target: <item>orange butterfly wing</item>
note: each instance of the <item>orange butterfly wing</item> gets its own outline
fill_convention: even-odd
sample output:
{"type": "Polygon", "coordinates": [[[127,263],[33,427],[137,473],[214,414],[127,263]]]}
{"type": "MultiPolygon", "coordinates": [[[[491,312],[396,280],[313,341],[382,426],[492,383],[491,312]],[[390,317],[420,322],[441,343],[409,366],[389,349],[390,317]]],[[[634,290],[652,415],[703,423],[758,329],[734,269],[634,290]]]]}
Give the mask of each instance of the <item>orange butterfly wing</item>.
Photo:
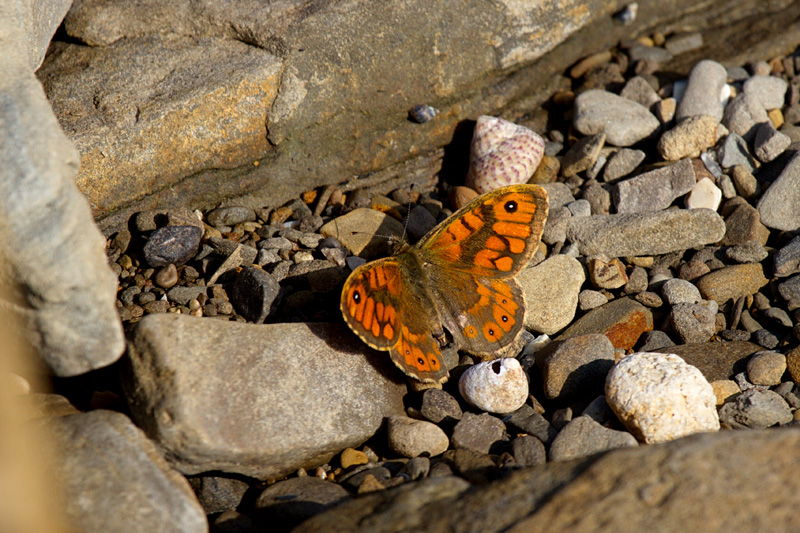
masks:
{"type": "Polygon", "coordinates": [[[397,258],[390,257],[365,264],[353,271],[345,283],[340,302],[341,311],[350,328],[368,345],[379,350],[389,350],[394,363],[407,374],[420,381],[441,382],[447,378],[448,372],[442,362],[440,349],[431,332],[432,325],[437,323],[432,304],[418,288],[408,283],[409,272],[397,258]]]}
{"type": "Polygon", "coordinates": [[[461,348],[476,355],[489,356],[514,341],[523,327],[525,310],[522,290],[513,277],[528,264],[538,245],[548,213],[548,198],[545,190],[536,185],[516,185],[499,189],[478,198],[460,210],[433,231],[418,244],[421,260],[433,265],[430,286],[440,319],[461,348]]]}

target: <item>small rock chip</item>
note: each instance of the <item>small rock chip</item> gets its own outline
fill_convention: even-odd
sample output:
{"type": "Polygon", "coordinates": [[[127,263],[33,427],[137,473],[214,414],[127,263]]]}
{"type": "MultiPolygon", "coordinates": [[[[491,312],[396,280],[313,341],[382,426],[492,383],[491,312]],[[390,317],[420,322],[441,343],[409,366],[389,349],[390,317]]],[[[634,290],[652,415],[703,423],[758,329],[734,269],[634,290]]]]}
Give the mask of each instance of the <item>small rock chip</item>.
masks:
{"type": "Polygon", "coordinates": [[[472,405],[487,412],[502,414],[514,412],[524,404],[528,396],[528,379],[518,360],[513,358],[503,358],[490,361],[482,362],[472,366],[463,373],[458,384],[460,393],[465,400],[472,405]]]}
{"type": "Polygon", "coordinates": [[[462,418],[462,410],[457,401],[452,395],[441,389],[434,388],[425,390],[422,397],[422,404],[420,408],[420,413],[427,419],[434,423],[438,424],[443,422],[448,423],[453,423],[462,418]]]}
{"type": "Polygon", "coordinates": [[[680,303],[673,305],[669,317],[672,328],[684,344],[707,342],[715,332],[716,316],[718,308],[717,303],[712,300],[699,303],[680,303]]]}
{"type": "Polygon", "coordinates": [[[687,209],[707,208],[716,211],[719,207],[723,195],[721,189],[715,185],[711,179],[707,178],[701,178],[692,188],[685,201],[685,205],[687,209]]]}
{"type": "Polygon", "coordinates": [[[679,356],[672,354],[648,353],[638,352],[623,358],[609,373],[606,383],[605,391],[608,404],[631,433],[645,443],[664,442],[698,432],[717,431],[720,427],[716,407],[716,397],[711,386],[698,369],[686,363],[679,356]]]}
{"type": "Polygon", "coordinates": [[[587,416],[579,416],[566,424],[556,437],[550,447],[549,456],[550,461],[563,461],[582,457],[617,448],[638,446],[636,438],[628,432],[615,430],[607,428],[587,416]]]}
{"type": "Polygon", "coordinates": [[[717,380],[710,382],[716,398],[716,405],[720,406],[741,392],[740,388],[736,382],[732,380],[717,380]]]}
{"type": "Polygon", "coordinates": [[[232,304],[240,314],[250,321],[256,323],[262,323],[279,304],[280,285],[274,277],[257,266],[246,266],[238,274],[231,293],[232,304]]]}
{"type": "Polygon", "coordinates": [[[369,460],[367,456],[364,452],[351,448],[347,448],[341,452],[340,461],[342,468],[346,469],[355,466],[369,463],[369,460]]]}
{"type": "Polygon", "coordinates": [[[146,263],[153,267],[161,267],[171,263],[177,265],[183,264],[190,259],[197,253],[203,233],[201,229],[196,226],[165,226],[154,231],[143,248],[143,252],[146,263]]]}

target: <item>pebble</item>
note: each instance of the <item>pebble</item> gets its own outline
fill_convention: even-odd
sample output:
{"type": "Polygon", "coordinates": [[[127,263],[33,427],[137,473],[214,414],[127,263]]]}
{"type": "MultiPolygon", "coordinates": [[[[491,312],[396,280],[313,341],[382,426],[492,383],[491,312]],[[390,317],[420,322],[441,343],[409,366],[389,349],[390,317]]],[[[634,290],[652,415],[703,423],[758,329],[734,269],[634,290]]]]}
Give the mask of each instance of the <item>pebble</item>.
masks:
{"type": "Polygon", "coordinates": [[[743,85],[742,89],[744,93],[753,95],[763,108],[767,110],[782,108],[785,103],[785,95],[788,88],[788,82],[780,77],[774,76],[755,75],[746,80],[743,85]]]}
{"type": "Polygon", "coordinates": [[[792,412],[786,401],[778,394],[773,391],[753,388],[744,392],[731,401],[724,404],[719,411],[720,421],[734,428],[751,428],[758,429],[765,428],[780,424],[787,424],[793,420],[792,412]]]}
{"type": "Polygon", "coordinates": [[[754,155],[761,161],[766,163],[774,160],[786,150],[791,144],[791,139],[786,135],[776,130],[772,123],[768,121],[760,124],[756,132],[754,143],[754,155]]]}
{"type": "Polygon", "coordinates": [[[516,431],[534,436],[541,441],[545,443],[550,443],[556,435],[557,431],[547,419],[540,413],[536,411],[530,405],[526,404],[513,413],[504,417],[503,422],[516,431]]]}
{"type": "Polygon", "coordinates": [[[717,380],[710,383],[716,397],[716,405],[720,406],[740,393],[741,391],[737,383],[732,380],[717,380]]]}
{"type": "Polygon", "coordinates": [[[525,402],[528,396],[528,379],[518,360],[513,358],[503,358],[490,361],[481,362],[468,368],[461,376],[458,383],[459,391],[464,399],[470,404],[479,409],[492,413],[505,414],[513,412],[520,408],[525,402]]]}
{"type": "Polygon", "coordinates": [[[546,450],[544,444],[536,437],[529,435],[523,435],[514,439],[511,444],[511,451],[517,465],[523,467],[533,466],[545,463],[547,456],[546,450]]]}
{"type": "Polygon", "coordinates": [[[641,441],[647,443],[665,442],[698,432],[717,431],[720,427],[716,407],[716,398],[712,388],[701,372],[676,355],[638,352],[625,357],[610,371],[606,382],[605,393],[608,404],[629,431],[641,441]]]}
{"type": "Polygon", "coordinates": [[[706,178],[701,178],[692,188],[685,200],[685,205],[687,209],[705,208],[716,211],[719,207],[723,196],[722,191],[714,184],[713,180],[706,178]]]}
{"type": "Polygon", "coordinates": [[[699,289],[693,284],[688,281],[680,279],[669,279],[662,284],[661,289],[661,293],[665,301],[672,306],[681,303],[690,303],[692,304],[700,302],[702,298],[699,289]]]}
{"type": "Polygon", "coordinates": [[[628,80],[620,93],[620,96],[627,98],[639,104],[648,109],[656,103],[660,101],[661,99],[649,82],[643,76],[634,76],[628,80]]]}
{"type": "Polygon", "coordinates": [[[434,388],[423,391],[422,402],[420,409],[420,413],[427,419],[435,424],[439,424],[443,423],[448,424],[454,423],[462,418],[462,411],[457,400],[452,395],[441,389],[434,388]]]}
{"type": "Polygon", "coordinates": [[[741,93],[727,104],[722,120],[722,124],[728,129],[730,133],[741,137],[750,142],[754,137],[759,124],[769,120],[767,113],[763,106],[753,94],[741,93]]]}
{"type": "Polygon", "coordinates": [[[655,308],[661,307],[663,303],[662,299],[654,292],[646,291],[635,295],[634,297],[636,301],[648,307],[655,308]]]}
{"type": "Polygon", "coordinates": [[[387,420],[387,433],[388,445],[392,451],[404,457],[415,457],[425,453],[431,456],[436,456],[445,452],[448,448],[449,440],[444,431],[436,425],[430,422],[421,420],[415,420],[405,416],[393,415],[387,420]]]}
{"type": "Polygon", "coordinates": [[[482,194],[506,185],[525,183],[530,179],[544,154],[545,140],[531,130],[500,118],[483,115],[477,119],[470,148],[470,157],[469,170],[464,184],[482,194]]]}
{"type": "Polygon", "coordinates": [[[212,226],[233,226],[245,222],[251,222],[256,220],[256,214],[253,209],[246,207],[232,206],[234,207],[220,207],[212,210],[206,214],[206,222],[212,226]]]}
{"type": "Polygon", "coordinates": [[[429,105],[420,104],[412,107],[409,113],[409,118],[415,122],[421,124],[431,121],[438,113],[437,109],[429,105]]]}
{"type": "Polygon", "coordinates": [[[550,447],[549,456],[549,461],[564,461],[594,454],[612,449],[638,446],[636,438],[628,432],[615,430],[607,428],[587,416],[579,416],[566,424],[556,437],[550,447]]]}
{"type": "Polygon", "coordinates": [[[546,244],[551,245],[564,242],[566,238],[566,230],[567,222],[572,216],[570,211],[566,206],[551,208],[541,237],[542,242],[546,244]]]}
{"type": "Polygon", "coordinates": [[[400,238],[404,232],[404,227],[401,222],[385,213],[366,208],[358,208],[323,225],[319,231],[323,236],[335,238],[354,255],[367,259],[371,259],[387,255],[391,252],[389,241],[391,237],[400,238]],[[381,235],[386,238],[375,238],[376,235],[381,235]]]}
{"type": "Polygon", "coordinates": [[[675,344],[669,336],[664,332],[659,330],[647,331],[641,336],[637,345],[637,351],[643,352],[654,351],[674,346],[675,344]]]}
{"type": "Polygon", "coordinates": [[[643,268],[635,265],[628,276],[628,282],[624,285],[623,292],[625,294],[637,294],[646,291],[648,287],[648,276],[647,271],[643,268]]]}
{"type": "Polygon", "coordinates": [[[753,240],[728,248],[725,252],[726,257],[739,263],[758,263],[767,258],[768,257],[768,253],[763,244],[756,240],[753,240]]]}
{"type": "Polygon", "coordinates": [[[583,199],[579,199],[566,205],[572,215],[577,217],[582,216],[591,216],[591,205],[588,200],[583,199]]]}
{"type": "Polygon", "coordinates": [[[417,205],[410,211],[404,221],[406,225],[406,230],[412,241],[418,240],[435,227],[437,222],[435,218],[428,209],[421,205],[417,205]]]}
{"type": "Polygon", "coordinates": [[[715,117],[708,115],[694,115],[685,119],[663,134],[657,144],[657,150],[664,159],[670,161],[675,161],[685,158],[694,158],[699,157],[700,153],[715,145],[717,138],[717,126],[719,122],[715,117]]]}
{"type": "Polygon", "coordinates": [[[800,271],[800,236],[794,238],[777,251],[773,256],[774,266],[774,275],[778,277],[785,277],[800,271]]]}
{"type": "Polygon", "coordinates": [[[641,150],[626,148],[621,148],[610,157],[604,169],[603,176],[603,180],[607,182],[613,181],[628,175],[639,166],[645,157],[645,153],[641,150]]]}
{"type": "Polygon", "coordinates": [[[778,177],[764,193],[756,206],[761,218],[761,222],[767,227],[784,231],[793,231],[800,228],[800,153],[793,156],[778,177]]]}
{"type": "Polygon", "coordinates": [[[729,133],[725,138],[718,150],[718,154],[719,164],[724,168],[730,168],[739,165],[744,166],[748,171],[752,172],[756,166],[755,161],[751,155],[748,148],[747,141],[742,137],[734,133],[729,133]]]}
{"type": "Polygon", "coordinates": [[[782,298],[788,302],[792,300],[800,299],[800,276],[796,275],[789,278],[778,285],[778,292],[782,298]]]}
{"type": "Polygon", "coordinates": [[[303,521],[351,498],[346,489],[340,485],[311,476],[303,476],[282,480],[268,487],[259,494],[254,503],[255,513],[260,521],[281,530],[289,530],[303,521]]]}
{"type": "Polygon", "coordinates": [[[558,343],[552,352],[544,358],[541,364],[542,378],[545,396],[550,399],[569,399],[577,394],[595,394],[601,390],[607,373],[614,364],[614,347],[608,337],[602,334],[591,334],[572,337],[558,343]]]}
{"type": "Polygon", "coordinates": [[[475,190],[468,187],[460,186],[453,186],[448,192],[448,196],[450,203],[453,207],[456,210],[460,209],[479,196],[479,194],[475,190]]]}
{"type": "Polygon", "coordinates": [[[418,456],[409,459],[407,463],[400,470],[399,475],[404,475],[408,476],[408,479],[412,481],[424,478],[429,474],[431,461],[428,457],[418,456]]]}
{"type": "Polygon", "coordinates": [[[628,99],[603,90],[588,90],[577,96],[574,103],[574,116],[573,123],[576,129],[583,135],[605,134],[607,143],[622,147],[632,145],[652,135],[658,128],[660,124],[648,109],[641,105],[628,99]]]}
{"type": "Polygon", "coordinates": [[[676,34],[667,39],[664,46],[668,51],[674,55],[677,55],[697,49],[703,46],[703,38],[701,33],[697,32],[693,32],[689,33],[676,34]]]}
{"type": "Polygon", "coordinates": [[[600,133],[583,137],[570,148],[564,155],[561,161],[561,173],[566,178],[589,169],[594,165],[597,160],[606,138],[605,134],[600,133]]]}
{"type": "Polygon", "coordinates": [[[752,333],[752,340],[761,346],[767,349],[772,349],[776,348],[779,343],[779,339],[773,333],[766,329],[761,329],[757,330],[752,333]]]}
{"type": "Polygon", "coordinates": [[[551,335],[563,329],[573,320],[577,307],[579,294],[585,279],[584,268],[577,259],[564,255],[554,255],[534,267],[523,270],[516,278],[523,289],[526,307],[525,327],[530,330],[551,335]]]}
{"type": "Polygon", "coordinates": [[[483,454],[488,454],[492,446],[497,442],[504,440],[505,436],[505,427],[502,421],[487,413],[477,414],[466,412],[453,429],[451,440],[452,446],[457,449],[464,449],[483,454]]]}
{"type": "Polygon", "coordinates": [[[786,353],[787,367],[788,372],[792,379],[796,383],[800,383],[800,347],[795,347],[786,353]]]}
{"type": "MultiPolygon", "coordinates": [[[[725,219],[726,232],[720,244],[727,246],[741,244],[752,240],[756,240],[762,244],[766,244],[769,234],[769,230],[761,223],[759,212],[753,207],[746,203],[744,203],[735,207],[731,213],[725,219]]],[[[732,202],[726,202],[726,208],[732,202]]]]}
{"type": "Polygon", "coordinates": [[[613,300],[606,304],[591,311],[570,325],[556,340],[563,340],[581,335],[596,333],[602,333],[609,339],[614,347],[627,350],[632,348],[643,333],[653,329],[653,315],[651,311],[632,299],[627,297],[613,300]]]}
{"type": "Polygon", "coordinates": [[[720,306],[730,299],[735,300],[743,296],[752,295],[769,282],[764,275],[763,266],[759,263],[728,266],[706,274],[697,280],[696,285],[704,299],[715,300],[720,306]]]}
{"type": "Polygon", "coordinates": [[[792,328],[793,324],[792,321],[787,312],[780,308],[774,307],[770,307],[761,311],[760,316],[768,320],[768,322],[777,327],[792,328]]]}
{"type": "Polygon", "coordinates": [[[610,260],[602,256],[598,257],[596,256],[589,259],[587,266],[590,281],[596,288],[607,289],[615,289],[623,286],[628,282],[628,278],[624,264],[620,260],[615,258],[610,260]]]}
{"type": "Polygon", "coordinates": [[[157,271],[154,277],[154,281],[156,285],[165,289],[169,289],[176,285],[179,279],[179,275],[175,264],[170,263],[157,271]]]}
{"type": "Polygon", "coordinates": [[[723,110],[721,95],[727,81],[727,72],[723,66],[713,60],[702,60],[695,65],[690,72],[686,88],[677,107],[675,118],[678,122],[688,117],[699,115],[710,115],[718,122],[723,118],[723,110]]]}
{"type": "Polygon", "coordinates": [[[677,198],[689,192],[697,181],[692,163],[687,159],[643,173],[635,177],[618,182],[613,188],[613,200],[618,213],[631,213],[664,210],[677,198]]]}
{"type": "Polygon", "coordinates": [[[768,351],[754,354],[749,360],[747,364],[747,372],[748,380],[755,385],[772,386],[779,385],[783,375],[787,368],[787,359],[785,355],[777,352],[768,351]]]}
{"type": "Polygon", "coordinates": [[[697,303],[680,303],[673,305],[669,317],[670,323],[673,330],[684,344],[707,342],[715,332],[716,316],[718,309],[717,302],[711,301],[697,303]]]}
{"type": "Polygon", "coordinates": [[[369,463],[369,459],[364,452],[351,448],[347,448],[340,453],[340,464],[342,468],[347,469],[353,466],[361,465],[369,463]]]}
{"type": "Polygon", "coordinates": [[[707,209],[685,210],[676,209],[660,211],[611,215],[596,215],[589,217],[576,217],[569,220],[567,227],[567,238],[578,246],[580,253],[587,256],[604,254],[609,257],[641,256],[658,255],[702,246],[720,241],[725,234],[725,223],[717,213],[707,209]]]}
{"type": "Polygon", "coordinates": [[[154,231],[143,248],[144,261],[152,267],[161,267],[171,263],[178,265],[185,263],[197,253],[203,233],[201,229],[195,226],[165,226],[154,231]]]}
{"type": "Polygon", "coordinates": [[[608,302],[608,297],[601,292],[588,289],[584,289],[579,294],[579,299],[578,308],[584,312],[603,305],[608,302]]]}

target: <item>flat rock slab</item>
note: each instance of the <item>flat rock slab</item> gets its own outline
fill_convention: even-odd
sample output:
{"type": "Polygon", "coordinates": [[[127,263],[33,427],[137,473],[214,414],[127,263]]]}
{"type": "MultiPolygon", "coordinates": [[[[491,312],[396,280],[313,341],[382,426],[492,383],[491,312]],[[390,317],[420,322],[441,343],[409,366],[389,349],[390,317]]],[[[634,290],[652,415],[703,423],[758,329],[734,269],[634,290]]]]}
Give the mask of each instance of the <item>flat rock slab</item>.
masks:
{"type": "Polygon", "coordinates": [[[693,436],[664,444],[626,448],[590,458],[544,464],[519,470],[494,483],[465,490],[450,476],[426,480],[420,483],[364,496],[308,520],[295,529],[296,533],[330,531],[333,523],[336,531],[384,533],[423,529],[428,532],[474,531],[490,532],[587,531],[725,531],[742,530],[789,531],[797,528],[796,496],[800,483],[800,428],[777,430],[731,431],[693,436]],[[717,511],[710,522],[709,508],[717,511]]]}
{"type": "Polygon", "coordinates": [[[679,345],[656,349],[655,352],[676,354],[687,363],[697,368],[709,382],[720,380],[732,379],[735,374],[745,371],[747,359],[753,354],[765,349],[757,344],[744,341],[733,341],[729,342],[700,343],[679,345]]]}
{"type": "Polygon", "coordinates": [[[69,521],[76,531],[164,533],[171,532],[200,533],[208,531],[206,516],[186,479],[170,468],[153,443],[124,414],[102,410],[42,420],[41,425],[54,442],[60,458],[55,462],[54,472],[64,485],[63,497],[69,521]]]}
{"type": "Polygon", "coordinates": [[[631,298],[619,298],[594,309],[576,321],[554,340],[563,340],[582,335],[601,333],[607,336],[615,348],[632,349],[642,334],[653,329],[653,316],[650,310],[631,298]]]}
{"type": "Polygon", "coordinates": [[[343,325],[294,323],[261,325],[221,322],[178,315],[149,315],[139,323],[130,345],[123,382],[133,417],[181,472],[195,474],[214,470],[242,474],[261,479],[281,477],[299,468],[321,465],[344,448],[358,446],[374,434],[386,416],[404,414],[402,398],[406,391],[405,381],[386,355],[369,349],[343,325]]]}

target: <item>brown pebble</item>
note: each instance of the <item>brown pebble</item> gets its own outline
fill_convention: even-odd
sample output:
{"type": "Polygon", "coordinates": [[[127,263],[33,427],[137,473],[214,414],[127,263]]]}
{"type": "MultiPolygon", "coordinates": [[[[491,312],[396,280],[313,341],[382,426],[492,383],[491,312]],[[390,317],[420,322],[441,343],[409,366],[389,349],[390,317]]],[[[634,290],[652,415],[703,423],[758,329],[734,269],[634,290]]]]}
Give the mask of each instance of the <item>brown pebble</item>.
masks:
{"type": "Polygon", "coordinates": [[[557,158],[546,155],[545,154],[534,172],[533,176],[529,179],[528,183],[535,184],[544,184],[556,182],[560,168],[560,162],[557,158]]]}
{"type": "Polygon", "coordinates": [[[327,474],[324,468],[322,467],[316,467],[314,475],[318,478],[324,480],[327,478],[327,474]]]}
{"type": "Polygon", "coordinates": [[[800,383],[800,347],[796,347],[788,352],[786,355],[787,368],[790,375],[792,379],[795,383],[800,383]]]}
{"type": "Polygon", "coordinates": [[[587,264],[591,283],[597,288],[614,289],[621,287],[627,283],[629,279],[627,275],[625,267],[620,260],[616,258],[609,260],[597,257],[592,257],[587,264]]]}
{"type": "Polygon", "coordinates": [[[155,284],[165,289],[168,289],[174,286],[178,281],[179,277],[176,266],[174,264],[170,264],[159,269],[155,276],[155,284]]]}
{"type": "Polygon", "coordinates": [[[281,225],[293,215],[293,209],[287,206],[283,206],[274,210],[270,215],[270,219],[269,221],[270,225],[281,225]]]}
{"type": "Polygon", "coordinates": [[[315,200],[317,197],[317,190],[310,190],[302,193],[301,196],[302,201],[306,204],[312,204],[315,200]]]}
{"type": "Polygon", "coordinates": [[[570,70],[570,78],[577,79],[583,77],[584,74],[591,69],[603,64],[611,62],[612,54],[610,51],[603,51],[584,58],[574,65],[570,70]]]}
{"type": "Polygon", "coordinates": [[[142,307],[143,311],[148,314],[166,313],[169,307],[169,302],[162,300],[157,300],[146,303],[142,307]]]}
{"type": "Polygon", "coordinates": [[[453,186],[448,192],[448,196],[450,203],[454,210],[457,210],[466,205],[471,201],[480,195],[473,189],[463,186],[453,186]]]}
{"type": "Polygon", "coordinates": [[[385,490],[386,487],[382,484],[371,474],[367,474],[364,478],[357,491],[359,495],[365,494],[378,491],[385,490]]]}
{"type": "Polygon", "coordinates": [[[352,466],[366,464],[370,461],[364,452],[351,448],[347,448],[341,452],[340,461],[342,468],[346,469],[352,466]]]}

